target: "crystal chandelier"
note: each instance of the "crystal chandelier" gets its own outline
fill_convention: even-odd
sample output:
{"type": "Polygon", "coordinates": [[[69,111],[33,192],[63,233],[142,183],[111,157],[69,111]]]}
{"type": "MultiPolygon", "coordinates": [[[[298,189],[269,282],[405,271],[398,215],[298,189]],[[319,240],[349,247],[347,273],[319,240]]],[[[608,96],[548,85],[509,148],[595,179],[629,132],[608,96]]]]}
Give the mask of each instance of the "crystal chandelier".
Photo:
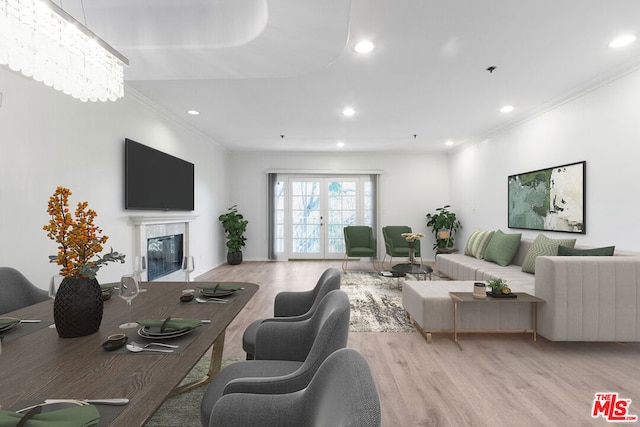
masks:
{"type": "Polygon", "coordinates": [[[7,65],[12,71],[19,71],[24,75],[82,101],[98,101],[116,100],[124,96],[123,81],[123,67],[129,63],[127,59],[81,24],[50,0],[0,0],[0,65],[7,65]]]}

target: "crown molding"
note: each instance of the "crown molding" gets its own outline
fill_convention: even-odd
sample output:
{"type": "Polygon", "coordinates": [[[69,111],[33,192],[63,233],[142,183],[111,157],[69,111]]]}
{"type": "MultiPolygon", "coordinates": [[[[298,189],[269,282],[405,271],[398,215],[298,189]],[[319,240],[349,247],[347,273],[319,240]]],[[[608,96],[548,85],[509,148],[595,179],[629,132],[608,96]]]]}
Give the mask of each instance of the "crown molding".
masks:
{"type": "Polygon", "coordinates": [[[125,98],[132,100],[136,102],[144,107],[149,109],[164,119],[173,123],[192,133],[196,134],[200,137],[207,140],[217,148],[228,153],[229,149],[225,147],[208,135],[157,103],[139,92],[130,86],[125,81],[125,98]]]}
{"type": "Polygon", "coordinates": [[[619,66],[602,73],[580,85],[579,85],[535,109],[525,116],[513,120],[492,128],[473,139],[457,146],[447,152],[451,153],[459,151],[469,146],[474,145],[508,131],[564,105],[574,101],[631,74],[640,70],[640,56],[639,56],[619,66]]]}

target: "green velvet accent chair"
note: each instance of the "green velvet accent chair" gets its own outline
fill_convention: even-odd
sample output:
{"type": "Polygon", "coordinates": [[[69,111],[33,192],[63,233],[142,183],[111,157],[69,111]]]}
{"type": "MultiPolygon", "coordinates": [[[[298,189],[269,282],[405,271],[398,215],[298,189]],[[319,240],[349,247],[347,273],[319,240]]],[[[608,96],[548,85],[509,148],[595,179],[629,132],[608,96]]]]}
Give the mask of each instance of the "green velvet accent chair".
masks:
{"type": "MultiPolygon", "coordinates": [[[[386,226],[381,228],[385,244],[385,255],[382,262],[383,268],[387,256],[390,256],[389,267],[391,269],[393,257],[398,257],[409,258],[409,242],[401,235],[404,233],[412,233],[412,228],[408,226],[386,226]]],[[[420,259],[420,263],[422,264],[420,245],[420,239],[415,240],[415,248],[414,257],[420,259]]]]}
{"type": "Polygon", "coordinates": [[[345,255],[342,266],[344,271],[346,271],[349,258],[358,258],[371,257],[374,269],[377,270],[375,262],[377,255],[377,240],[374,236],[372,227],[367,226],[348,226],[343,228],[345,243],[345,255]]]}

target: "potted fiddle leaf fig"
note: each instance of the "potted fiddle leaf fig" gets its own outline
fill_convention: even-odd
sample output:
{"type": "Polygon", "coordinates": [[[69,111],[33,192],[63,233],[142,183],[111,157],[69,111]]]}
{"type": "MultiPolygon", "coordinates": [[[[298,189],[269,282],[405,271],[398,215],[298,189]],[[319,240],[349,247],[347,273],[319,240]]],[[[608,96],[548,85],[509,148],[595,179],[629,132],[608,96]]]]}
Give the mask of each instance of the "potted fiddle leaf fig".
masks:
{"type": "Polygon", "coordinates": [[[245,245],[246,240],[244,233],[248,224],[248,221],[244,219],[243,215],[238,212],[237,205],[232,205],[227,212],[219,216],[219,220],[222,224],[226,234],[227,260],[228,264],[235,265],[242,263],[242,249],[245,245]]]}
{"type": "Polygon", "coordinates": [[[454,246],[454,237],[457,230],[461,228],[461,224],[454,212],[449,211],[450,205],[446,205],[436,209],[436,213],[429,213],[426,215],[427,219],[427,227],[431,227],[436,240],[433,247],[434,249],[453,248],[454,246]]]}

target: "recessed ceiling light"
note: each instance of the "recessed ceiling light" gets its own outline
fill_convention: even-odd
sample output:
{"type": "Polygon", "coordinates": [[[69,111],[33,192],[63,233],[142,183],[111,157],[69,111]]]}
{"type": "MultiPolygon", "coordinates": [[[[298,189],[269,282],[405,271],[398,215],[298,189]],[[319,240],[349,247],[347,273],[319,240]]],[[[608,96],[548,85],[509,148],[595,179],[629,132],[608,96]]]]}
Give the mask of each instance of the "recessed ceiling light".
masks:
{"type": "Polygon", "coordinates": [[[506,105],[499,109],[499,111],[502,113],[511,113],[514,109],[514,107],[510,105],[506,105]]]}
{"type": "Polygon", "coordinates": [[[363,40],[355,45],[354,50],[359,53],[365,54],[366,53],[370,53],[374,48],[374,47],[373,43],[367,40],[363,40]]]}
{"type": "Polygon", "coordinates": [[[354,115],[355,114],[355,110],[351,107],[345,107],[342,112],[343,115],[349,117],[354,115]]]}
{"type": "Polygon", "coordinates": [[[630,44],[636,40],[636,36],[632,35],[623,35],[613,40],[609,45],[609,47],[614,48],[619,48],[627,45],[630,44]]]}
{"type": "Polygon", "coordinates": [[[339,148],[343,148],[344,146],[344,142],[340,141],[339,140],[336,144],[337,147],[339,148]]]}
{"type": "Polygon", "coordinates": [[[196,110],[190,109],[192,110],[188,110],[187,112],[189,115],[193,115],[196,116],[200,114],[200,112],[196,110]]]}

